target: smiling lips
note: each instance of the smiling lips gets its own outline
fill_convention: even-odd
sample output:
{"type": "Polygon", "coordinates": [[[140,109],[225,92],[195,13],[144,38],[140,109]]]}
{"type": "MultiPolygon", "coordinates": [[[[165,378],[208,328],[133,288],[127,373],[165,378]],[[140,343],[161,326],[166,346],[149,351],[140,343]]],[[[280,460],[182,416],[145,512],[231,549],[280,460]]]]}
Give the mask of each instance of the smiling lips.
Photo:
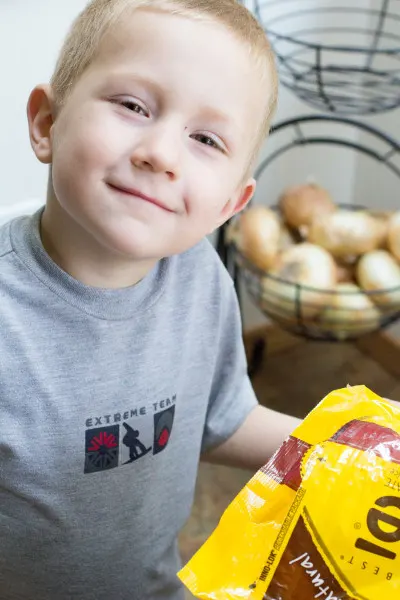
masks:
{"type": "Polygon", "coordinates": [[[175,212],[170,208],[159,200],[153,197],[148,196],[135,189],[123,186],[111,184],[109,182],[108,186],[113,189],[121,193],[135,197],[143,200],[158,207],[163,210],[167,212],[175,212]]]}

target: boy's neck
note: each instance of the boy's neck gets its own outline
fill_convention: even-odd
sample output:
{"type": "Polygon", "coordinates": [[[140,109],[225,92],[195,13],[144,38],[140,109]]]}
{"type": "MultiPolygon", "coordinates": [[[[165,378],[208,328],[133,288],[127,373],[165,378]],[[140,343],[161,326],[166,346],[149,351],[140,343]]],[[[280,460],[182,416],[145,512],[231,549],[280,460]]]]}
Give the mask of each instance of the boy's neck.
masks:
{"type": "Polygon", "coordinates": [[[156,261],[135,261],[112,253],[97,243],[95,239],[90,239],[87,233],[64,211],[55,198],[49,195],[41,221],[40,233],[43,246],[50,258],[64,271],[72,277],[87,286],[108,289],[120,289],[133,286],[141,280],[154,268],[156,261]]]}

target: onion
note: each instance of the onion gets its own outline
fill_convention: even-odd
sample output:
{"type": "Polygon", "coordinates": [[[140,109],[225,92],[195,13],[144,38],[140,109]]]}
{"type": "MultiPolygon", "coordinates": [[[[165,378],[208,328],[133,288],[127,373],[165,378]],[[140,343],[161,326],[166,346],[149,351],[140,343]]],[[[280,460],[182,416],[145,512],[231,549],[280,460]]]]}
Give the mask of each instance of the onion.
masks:
{"type": "Polygon", "coordinates": [[[267,270],[273,265],[278,253],[281,233],[280,223],[278,217],[275,212],[268,208],[263,206],[254,206],[242,213],[240,217],[237,231],[234,234],[234,238],[239,249],[246,257],[247,259],[262,270],[267,270]]]}
{"type": "Polygon", "coordinates": [[[380,230],[380,238],[377,247],[383,249],[387,249],[390,220],[393,214],[393,211],[379,211],[373,210],[368,213],[375,219],[379,226],[380,230]]]}
{"type": "Polygon", "coordinates": [[[381,241],[382,231],[380,224],[371,216],[364,212],[345,210],[341,209],[330,215],[326,215],[318,218],[314,221],[310,229],[308,240],[312,243],[319,245],[332,253],[335,257],[342,258],[354,256],[359,256],[378,247],[381,241]]]}
{"type": "Polygon", "coordinates": [[[297,309],[299,304],[302,319],[308,319],[317,315],[329,301],[330,297],[329,291],[337,285],[337,268],[331,255],[323,249],[308,243],[303,243],[294,246],[286,251],[280,256],[271,272],[272,277],[265,277],[262,284],[262,308],[272,317],[292,320],[298,318],[297,309]],[[309,287],[314,289],[299,288],[295,284],[309,287]]]}
{"type": "Polygon", "coordinates": [[[396,259],[400,261],[400,211],[398,211],[390,218],[388,228],[388,247],[390,251],[395,257],[396,259]]]}
{"type": "Polygon", "coordinates": [[[295,235],[285,224],[281,223],[280,226],[280,234],[278,248],[279,252],[283,252],[290,248],[297,243],[295,235]]]}
{"type": "Polygon", "coordinates": [[[342,340],[352,336],[367,333],[378,329],[380,324],[381,313],[369,297],[356,284],[350,283],[341,283],[336,287],[335,292],[331,297],[329,304],[318,318],[318,325],[324,329],[324,331],[334,333],[337,338],[342,340]]]}
{"type": "Polygon", "coordinates": [[[309,227],[315,218],[319,216],[332,213],[336,210],[336,206],[328,192],[323,188],[315,184],[306,184],[292,187],[285,190],[279,199],[279,205],[285,219],[290,226],[294,228],[303,230],[309,227]]]}
{"type": "Polygon", "coordinates": [[[369,297],[377,304],[391,309],[400,307],[400,266],[389,252],[382,250],[375,250],[375,251],[365,254],[360,260],[357,266],[357,279],[362,289],[369,291],[380,291],[380,293],[373,294],[369,297]]]}

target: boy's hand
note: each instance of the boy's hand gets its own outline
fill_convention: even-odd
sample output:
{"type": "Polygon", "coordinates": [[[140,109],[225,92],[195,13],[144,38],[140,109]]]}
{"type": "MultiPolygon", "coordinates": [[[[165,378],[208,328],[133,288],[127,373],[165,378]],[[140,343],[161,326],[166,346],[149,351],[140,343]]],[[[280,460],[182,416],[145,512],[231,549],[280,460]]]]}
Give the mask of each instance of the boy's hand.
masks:
{"type": "Polygon", "coordinates": [[[264,466],[279,447],[301,422],[297,418],[273,411],[258,404],[253,410],[242,425],[231,438],[213,450],[203,455],[202,460],[223,465],[240,467],[255,471],[264,466]]]}

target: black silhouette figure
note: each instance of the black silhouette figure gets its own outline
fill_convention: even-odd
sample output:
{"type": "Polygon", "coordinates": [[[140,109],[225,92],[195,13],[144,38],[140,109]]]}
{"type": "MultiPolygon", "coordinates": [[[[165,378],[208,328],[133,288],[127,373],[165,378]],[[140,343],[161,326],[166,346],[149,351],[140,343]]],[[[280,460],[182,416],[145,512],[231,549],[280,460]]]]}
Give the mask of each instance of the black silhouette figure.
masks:
{"type": "Polygon", "coordinates": [[[123,438],[123,442],[129,449],[129,454],[130,460],[126,461],[125,464],[130,463],[138,459],[148,453],[152,449],[151,447],[147,448],[144,445],[139,439],[139,431],[134,429],[126,423],[122,423],[127,432],[123,438]]]}

